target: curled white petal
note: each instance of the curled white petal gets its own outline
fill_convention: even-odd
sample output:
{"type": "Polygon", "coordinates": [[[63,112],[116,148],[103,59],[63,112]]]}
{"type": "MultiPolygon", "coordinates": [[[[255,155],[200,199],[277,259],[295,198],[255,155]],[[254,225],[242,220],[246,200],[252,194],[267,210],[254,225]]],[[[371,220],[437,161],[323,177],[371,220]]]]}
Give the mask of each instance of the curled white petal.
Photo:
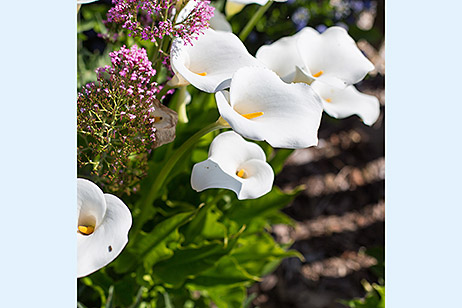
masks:
{"type": "Polygon", "coordinates": [[[336,87],[344,87],[356,83],[363,79],[368,72],[374,69],[374,65],[363,55],[352,38],[348,34],[346,30],[340,27],[331,27],[321,34],[311,28],[304,28],[301,32],[297,41],[299,52],[304,64],[304,69],[311,74],[312,77],[336,87]]]}
{"type": "Polygon", "coordinates": [[[171,56],[171,65],[173,70],[177,76],[179,82],[186,80],[194,86],[199,89],[206,92],[213,93],[229,87],[231,77],[237,69],[247,66],[264,66],[261,62],[249,54],[245,47],[238,37],[232,33],[207,29],[203,35],[199,35],[193,46],[185,45],[181,39],[177,39],[172,43],[171,56]]]}
{"type": "Polygon", "coordinates": [[[219,10],[215,9],[214,12],[214,16],[210,19],[209,24],[210,22],[210,28],[214,29],[212,30],[217,30],[227,32],[232,32],[232,28],[228,21],[227,20],[224,14],[222,14],[219,10]]]}
{"type": "Polygon", "coordinates": [[[79,226],[91,224],[91,220],[84,221],[93,213],[101,209],[105,209],[101,222],[94,227],[94,231],[87,235],[77,232],[77,277],[84,277],[107,265],[117,257],[128,242],[128,232],[132,223],[131,213],[125,204],[117,197],[109,194],[105,194],[93,183],[84,179],[77,179],[78,191],[78,206],[79,226]]]}
{"type": "Polygon", "coordinates": [[[256,54],[256,58],[266,65],[266,67],[270,69],[280,76],[285,82],[293,82],[293,76],[297,67],[303,66],[303,61],[300,56],[297,46],[297,41],[303,30],[294,35],[285,37],[282,38],[269,45],[264,45],[259,48],[256,54]]]}
{"type": "Polygon", "coordinates": [[[256,144],[246,141],[232,130],[219,135],[215,138],[210,146],[208,159],[194,165],[191,178],[191,185],[193,189],[199,192],[211,188],[222,188],[234,191],[239,199],[255,199],[267,193],[271,190],[274,179],[274,174],[270,165],[266,162],[266,158],[262,149],[256,144]],[[239,176],[239,172],[243,173],[239,176]]]}
{"type": "Polygon", "coordinates": [[[328,85],[318,81],[317,81],[312,84],[313,89],[322,97],[324,111],[334,118],[345,118],[354,114],[358,115],[362,119],[365,124],[370,126],[376,122],[380,114],[380,104],[378,99],[374,96],[365,94],[360,92],[353,86],[349,86],[344,89],[339,89],[328,85]]]}
{"type": "MultiPolygon", "coordinates": [[[[227,0],[225,8],[226,15],[231,16],[241,11],[245,5],[250,4],[254,4],[254,3],[262,6],[266,4],[270,0],[227,0]]],[[[276,2],[285,2],[288,0],[273,0],[276,2]]]]}
{"type": "Polygon", "coordinates": [[[107,208],[105,200],[104,195],[100,188],[92,182],[88,180],[84,179],[77,179],[77,201],[78,225],[84,225],[91,224],[95,227],[98,227],[102,222],[107,208]]]}
{"type": "Polygon", "coordinates": [[[86,4],[98,1],[99,0],[77,0],[77,4],[86,4]]]}
{"type": "Polygon", "coordinates": [[[216,97],[218,109],[221,115],[238,134],[250,139],[267,141],[271,146],[281,148],[304,148],[318,144],[317,134],[322,114],[322,105],[320,97],[315,93],[311,87],[304,83],[288,84],[284,82],[273,72],[267,69],[251,67],[241,69],[234,74],[231,85],[229,97],[225,91],[217,92],[216,97]],[[261,114],[249,119],[246,114],[261,114]]]}
{"type": "Polygon", "coordinates": [[[254,3],[260,5],[264,5],[270,0],[229,0],[226,2],[232,3],[245,4],[243,5],[252,4],[254,3]]]}

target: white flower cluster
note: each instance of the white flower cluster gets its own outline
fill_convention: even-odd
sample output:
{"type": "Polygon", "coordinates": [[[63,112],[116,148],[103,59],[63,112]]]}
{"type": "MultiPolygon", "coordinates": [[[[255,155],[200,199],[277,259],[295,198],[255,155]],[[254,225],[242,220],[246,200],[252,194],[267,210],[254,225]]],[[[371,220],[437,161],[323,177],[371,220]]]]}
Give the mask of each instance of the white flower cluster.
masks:
{"type": "Polygon", "coordinates": [[[257,145],[244,141],[242,137],[254,140],[268,142],[272,147],[295,149],[317,145],[317,134],[323,110],[334,118],[344,118],[354,114],[358,114],[366,125],[373,125],[380,113],[379,103],[376,97],[360,93],[353,85],[363,79],[375,67],[361,52],[354,41],[342,27],[331,27],[321,34],[308,26],[293,36],[282,38],[270,45],[262,46],[254,57],[250,55],[241,40],[231,32],[209,29],[191,46],[185,45],[180,39],[173,42],[171,52],[171,65],[175,75],[170,84],[174,86],[191,84],[202,91],[215,94],[218,110],[222,118],[234,131],[221,134],[212,143],[207,160],[194,166],[191,181],[192,187],[198,191],[210,188],[226,188],[234,191],[240,199],[258,198],[271,190],[274,176],[262,152],[255,149],[257,145]]]}

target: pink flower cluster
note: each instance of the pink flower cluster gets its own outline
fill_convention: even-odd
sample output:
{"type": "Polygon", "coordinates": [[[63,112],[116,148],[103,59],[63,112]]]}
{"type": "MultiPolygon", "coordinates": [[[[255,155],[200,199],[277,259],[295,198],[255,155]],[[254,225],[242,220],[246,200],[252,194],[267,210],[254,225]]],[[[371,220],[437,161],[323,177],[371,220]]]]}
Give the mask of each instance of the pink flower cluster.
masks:
{"type": "Polygon", "coordinates": [[[156,71],[152,68],[152,64],[147,55],[146,50],[135,45],[130,50],[123,46],[118,51],[114,51],[109,54],[112,66],[107,66],[99,68],[96,70],[98,82],[99,81],[109,78],[112,85],[117,86],[119,90],[123,92],[137,100],[144,101],[149,104],[155,99],[155,94],[159,92],[160,90],[156,82],[151,82],[151,78],[156,75],[156,71]]]}
{"type": "Polygon", "coordinates": [[[93,180],[112,192],[130,193],[129,187],[135,187],[140,178],[144,176],[147,168],[147,158],[156,139],[154,126],[155,118],[153,114],[155,108],[159,103],[156,98],[159,88],[155,82],[150,82],[156,73],[146,54],[146,50],[139,48],[135,45],[130,49],[123,47],[119,50],[110,53],[112,65],[96,69],[97,82],[89,83],[79,91],[77,100],[78,112],[78,162],[80,167],[87,171],[93,180]]]}
{"type": "Polygon", "coordinates": [[[153,42],[162,39],[166,36],[174,38],[181,38],[186,42],[191,43],[192,38],[198,34],[203,32],[209,25],[209,21],[213,14],[214,9],[210,4],[209,0],[188,0],[196,3],[187,16],[182,20],[176,20],[181,9],[189,1],[187,0],[180,1],[178,0],[113,0],[114,7],[110,9],[107,15],[107,22],[121,24],[123,28],[129,30],[129,36],[139,37],[144,40],[149,40],[153,42]]]}

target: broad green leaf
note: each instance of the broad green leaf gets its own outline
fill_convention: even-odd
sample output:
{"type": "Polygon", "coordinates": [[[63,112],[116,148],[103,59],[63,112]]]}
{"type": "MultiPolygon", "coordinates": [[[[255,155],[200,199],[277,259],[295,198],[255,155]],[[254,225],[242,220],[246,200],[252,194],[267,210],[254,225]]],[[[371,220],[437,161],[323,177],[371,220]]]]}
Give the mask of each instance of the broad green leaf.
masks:
{"type": "Polygon", "coordinates": [[[290,155],[292,154],[293,150],[289,149],[278,149],[274,151],[274,155],[269,161],[269,162],[273,169],[275,174],[279,174],[281,172],[285,162],[290,155]]]}
{"type": "Polygon", "coordinates": [[[200,247],[195,247],[179,249],[175,251],[173,256],[169,259],[156,264],[153,269],[153,275],[159,279],[159,281],[164,283],[167,285],[175,288],[180,286],[189,278],[193,278],[202,272],[215,265],[218,260],[229,253],[237,241],[236,236],[225,245],[223,242],[214,241],[216,242],[207,243],[200,247]]]}
{"type": "Polygon", "coordinates": [[[182,232],[185,236],[185,242],[186,244],[199,241],[205,239],[209,240],[218,239],[223,239],[227,238],[227,230],[226,226],[222,223],[218,221],[222,215],[221,211],[218,210],[212,202],[209,202],[201,209],[196,217],[192,221],[187,224],[182,232]]]}
{"type": "Polygon", "coordinates": [[[188,284],[188,286],[195,290],[199,290],[202,288],[224,286],[247,285],[252,282],[259,281],[259,277],[253,276],[246,272],[238,263],[234,257],[229,256],[225,256],[218,261],[213,267],[203,272],[188,284]]]}
{"type": "Polygon", "coordinates": [[[180,213],[166,219],[155,226],[152,231],[148,233],[149,234],[144,233],[142,238],[133,246],[133,250],[138,253],[142,255],[147,253],[154,248],[165,239],[168,235],[193,218],[197,211],[190,211],[188,212],[180,213]]]}
{"type": "MultiPolygon", "coordinates": [[[[138,262],[143,261],[144,257],[148,255],[153,250],[173,232],[193,217],[197,211],[188,211],[190,212],[180,213],[168,218],[156,225],[151,232],[147,233],[140,231],[140,235],[137,237],[137,241],[128,249],[126,248],[119,257],[114,264],[114,269],[119,273],[125,273],[133,269],[133,266],[138,262]]],[[[148,261],[148,265],[167,256],[169,254],[165,245],[151,255],[149,257],[153,259],[148,261]]]]}
{"type": "Polygon", "coordinates": [[[275,261],[276,263],[281,261],[284,257],[300,257],[299,253],[295,251],[286,251],[277,244],[270,235],[265,232],[261,232],[261,233],[243,236],[239,239],[238,244],[231,254],[248,273],[257,276],[262,276],[265,270],[265,266],[270,262],[275,261]]]}
{"type": "Polygon", "coordinates": [[[283,193],[278,187],[274,186],[272,190],[267,194],[257,199],[234,202],[232,207],[226,214],[229,218],[239,223],[244,224],[248,223],[256,217],[265,217],[273,212],[278,210],[284,207],[291,202],[300,190],[295,190],[288,194],[283,193]]]}
{"type": "Polygon", "coordinates": [[[144,258],[144,266],[148,271],[156,263],[169,258],[174,254],[173,250],[168,247],[168,243],[173,242],[178,242],[180,237],[178,230],[179,229],[175,229],[174,231],[170,233],[167,237],[147,253],[144,258]]]}
{"type": "Polygon", "coordinates": [[[241,287],[234,287],[230,288],[226,287],[220,287],[210,288],[206,289],[210,297],[217,307],[224,308],[241,308],[246,298],[247,293],[245,287],[239,286],[241,287]]]}
{"type": "Polygon", "coordinates": [[[139,287],[136,281],[136,277],[129,275],[131,276],[126,275],[121,279],[116,282],[114,286],[114,293],[115,303],[114,307],[127,307],[131,305],[136,299],[137,294],[139,287]]]}

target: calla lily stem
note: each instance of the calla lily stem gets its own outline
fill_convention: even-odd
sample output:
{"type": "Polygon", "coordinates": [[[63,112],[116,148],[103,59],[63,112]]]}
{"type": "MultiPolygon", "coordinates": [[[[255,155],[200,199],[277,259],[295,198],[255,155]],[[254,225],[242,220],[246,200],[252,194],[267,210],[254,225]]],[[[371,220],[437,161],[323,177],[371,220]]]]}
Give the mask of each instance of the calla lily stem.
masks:
{"type": "Polygon", "coordinates": [[[141,206],[138,224],[131,229],[134,229],[133,233],[134,235],[143,224],[146,218],[143,214],[146,208],[152,205],[155,200],[159,195],[165,181],[173,168],[178,161],[198,142],[200,138],[213,131],[230,127],[219,120],[215,122],[206,126],[197,132],[193,135],[177,149],[166,163],[159,173],[158,176],[153,183],[146,198],[144,203],[141,206]]]}
{"type": "Polygon", "coordinates": [[[239,35],[239,38],[244,42],[247,37],[260,19],[268,9],[274,1],[268,1],[265,5],[260,7],[257,11],[248,22],[244,28],[239,35]]]}

